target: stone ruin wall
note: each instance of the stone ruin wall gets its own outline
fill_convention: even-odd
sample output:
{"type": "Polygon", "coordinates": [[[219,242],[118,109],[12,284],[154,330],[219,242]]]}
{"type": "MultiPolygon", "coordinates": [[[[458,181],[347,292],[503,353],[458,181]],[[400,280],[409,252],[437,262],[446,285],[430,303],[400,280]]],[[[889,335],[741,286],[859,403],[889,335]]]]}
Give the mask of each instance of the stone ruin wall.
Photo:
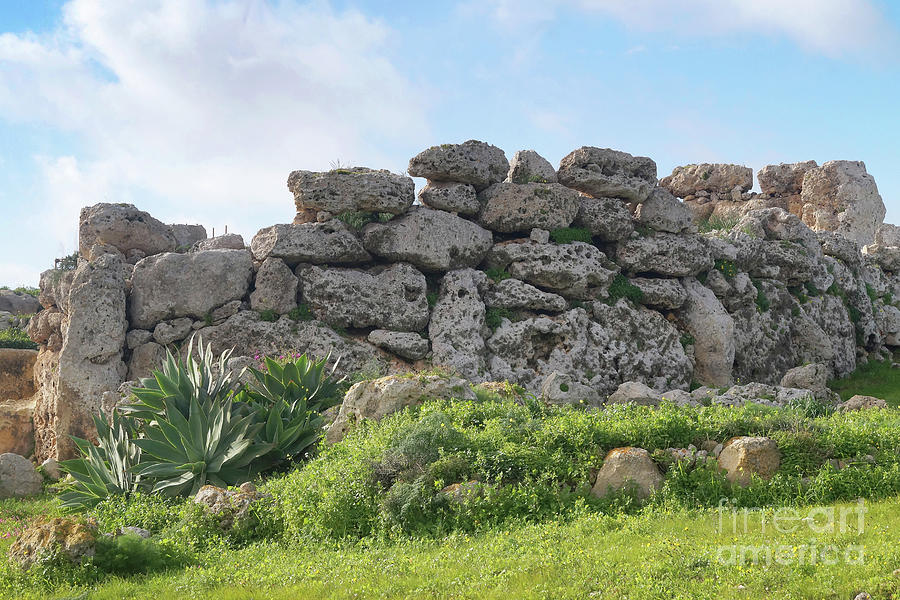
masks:
{"type": "Polygon", "coordinates": [[[246,365],[258,354],[290,350],[340,358],[340,371],[391,372],[441,366],[474,381],[510,380],[554,402],[581,401],[599,404],[624,381],[641,381],[660,391],[688,388],[694,382],[716,387],[753,381],[777,383],[786,370],[805,363],[824,362],[836,377],[851,372],[861,361],[884,356],[900,342],[900,231],[882,224],[885,209],[872,178],[858,161],[767,166],[758,173],[762,194],[752,194],[753,172],[737,165],[688,165],[659,181],[652,159],[586,146],[564,157],[557,170],[533,151],[517,152],[510,163],[501,149],[478,141],[431,147],[410,160],[408,174],[429,180],[416,199],[411,177],[362,168],[292,172],[287,180],[298,210],[294,222],[261,229],[248,245],[236,234],[207,239],[202,226],[166,225],[131,205],[99,204],[82,210],[79,227],[81,257],[75,271],[46,271],[40,279],[42,311],[29,323],[29,334],[41,346],[35,363],[34,432],[37,459],[70,457],[75,450],[67,435],[90,436],[92,414],[119,401],[129,382],[145,375],[162,360],[165,346],[186,349],[188,340],[199,335],[218,352],[232,348],[246,365]],[[570,227],[590,231],[590,242],[565,240],[570,227]],[[702,233],[712,223],[728,227],[702,233]]]}

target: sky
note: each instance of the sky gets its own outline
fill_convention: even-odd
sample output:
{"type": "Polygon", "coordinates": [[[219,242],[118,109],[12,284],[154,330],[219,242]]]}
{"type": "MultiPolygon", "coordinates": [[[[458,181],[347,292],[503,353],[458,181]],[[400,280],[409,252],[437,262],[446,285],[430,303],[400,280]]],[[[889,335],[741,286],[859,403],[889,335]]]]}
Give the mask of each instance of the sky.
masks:
{"type": "Polygon", "coordinates": [[[864,160],[887,204],[887,222],[900,222],[900,30],[900,2],[871,0],[465,0],[450,1],[282,0],[0,0],[0,286],[36,285],[40,272],[76,249],[79,208],[101,202],[128,202],[168,223],[194,223],[242,234],[247,243],[262,226],[291,222],[295,208],[285,180],[292,169],[326,170],[337,164],[405,171],[410,157],[431,145],[477,139],[502,147],[509,158],[519,149],[534,149],[553,163],[581,145],[608,147],[655,159],[661,178],[678,165],[701,162],[738,163],[758,169],[774,162],[864,160]]]}

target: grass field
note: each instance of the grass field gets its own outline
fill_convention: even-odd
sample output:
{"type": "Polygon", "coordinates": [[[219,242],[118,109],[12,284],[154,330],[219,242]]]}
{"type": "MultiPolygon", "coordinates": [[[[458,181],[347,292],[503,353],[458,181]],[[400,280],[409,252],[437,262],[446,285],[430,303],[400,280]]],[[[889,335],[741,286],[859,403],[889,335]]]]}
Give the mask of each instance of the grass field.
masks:
{"type": "MultiPolygon", "coordinates": [[[[582,515],[566,523],[553,522],[478,535],[453,535],[441,540],[314,546],[271,543],[256,545],[217,556],[208,554],[200,566],[130,580],[112,579],[91,591],[58,589],[52,596],[38,591],[31,598],[123,599],[208,598],[225,599],[280,598],[470,598],[474,599],[541,598],[633,598],[644,599],[697,598],[773,598],[848,599],[864,589],[877,598],[893,598],[900,590],[900,577],[893,574],[900,565],[900,548],[895,539],[900,527],[900,498],[867,504],[861,529],[857,503],[835,505],[835,530],[827,530],[827,511],[807,508],[779,514],[781,534],[774,528],[775,512],[751,513],[745,530],[742,512],[722,511],[648,512],[631,516],[582,515]],[[760,548],[756,564],[751,551],[740,561],[742,547],[760,548]],[[840,509],[848,511],[844,532],[839,523],[840,509]]],[[[38,501],[26,512],[45,510],[47,501],[38,501]]],[[[10,515],[10,503],[0,505],[4,520],[10,515]]]]}
{"type": "MultiPolygon", "coordinates": [[[[857,394],[873,396],[883,399],[892,407],[900,407],[900,368],[893,368],[891,361],[878,362],[874,361],[860,367],[848,377],[830,382],[829,387],[839,394],[844,401],[857,394]]],[[[894,362],[900,362],[900,353],[894,357],[894,362]]]]}

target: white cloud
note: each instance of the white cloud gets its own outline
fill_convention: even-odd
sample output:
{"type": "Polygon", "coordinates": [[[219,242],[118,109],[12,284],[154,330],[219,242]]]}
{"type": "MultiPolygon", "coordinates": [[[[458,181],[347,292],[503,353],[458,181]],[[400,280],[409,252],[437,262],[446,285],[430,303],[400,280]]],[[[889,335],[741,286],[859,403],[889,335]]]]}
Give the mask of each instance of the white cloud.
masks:
{"type": "Polygon", "coordinates": [[[77,207],[101,201],[127,201],[123,196],[164,199],[177,209],[171,211],[219,223],[259,218],[259,225],[291,220],[292,200],[285,184],[290,169],[324,169],[334,159],[403,171],[407,157],[385,153],[383,148],[417,146],[429,137],[424,102],[413,83],[390,59],[392,33],[386,26],[355,11],[337,12],[324,2],[302,4],[289,0],[269,3],[258,0],[211,1],[205,0],[72,0],[64,6],[62,26],[50,35],[0,34],[0,118],[45,126],[72,134],[84,150],[78,156],[41,158],[47,196],[53,199],[51,231],[60,236],[77,230],[77,207]]]}
{"type": "Polygon", "coordinates": [[[539,10],[528,12],[528,19],[510,9],[510,0],[491,0],[492,15],[505,26],[532,25],[552,20],[560,8],[569,8],[609,16],[637,29],[652,31],[672,31],[689,36],[717,37],[742,32],[784,36],[811,51],[834,57],[860,54],[871,55],[880,51],[895,50],[898,45],[898,35],[872,0],[563,0],[545,0],[539,10]]]}

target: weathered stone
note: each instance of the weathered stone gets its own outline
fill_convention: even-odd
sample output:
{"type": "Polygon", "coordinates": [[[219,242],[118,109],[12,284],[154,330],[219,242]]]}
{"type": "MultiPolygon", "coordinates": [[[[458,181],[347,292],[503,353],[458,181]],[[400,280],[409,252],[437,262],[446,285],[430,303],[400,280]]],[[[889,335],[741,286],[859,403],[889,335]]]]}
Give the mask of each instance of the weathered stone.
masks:
{"type": "Polygon", "coordinates": [[[367,338],[369,342],[394,354],[412,360],[418,360],[424,358],[429,350],[429,340],[416,333],[392,331],[381,329],[375,329],[369,333],[367,338]]]}
{"type": "Polygon", "coordinates": [[[562,159],[558,171],[558,181],[564,185],[578,190],[596,198],[608,197],[625,199],[635,203],[644,201],[657,183],[657,171],[655,162],[648,157],[636,157],[624,152],[585,146],[574,151],[562,159]]]}
{"type": "Polygon", "coordinates": [[[363,230],[363,243],[366,249],[373,254],[394,261],[406,261],[427,272],[443,271],[477,266],[494,243],[492,233],[474,223],[447,212],[419,207],[411,209],[408,214],[385,223],[370,223],[363,230]]]}
{"type": "Polygon", "coordinates": [[[506,268],[512,276],[539,287],[557,291],[563,296],[578,298],[590,298],[592,289],[606,287],[615,275],[615,267],[597,247],[581,242],[574,242],[567,244],[536,244],[527,242],[499,244],[493,247],[486,258],[487,263],[498,268],[506,268]]]}
{"type": "Polygon", "coordinates": [[[362,419],[380,420],[384,417],[410,406],[418,405],[427,399],[445,399],[476,400],[468,381],[459,378],[436,375],[407,376],[403,375],[392,375],[377,379],[358,383],[352,386],[345,397],[336,420],[328,430],[325,436],[328,442],[335,443],[341,440],[352,425],[362,419]]]}
{"type": "Polygon", "coordinates": [[[7,312],[13,315],[28,315],[36,313],[41,310],[41,304],[38,299],[29,294],[16,292],[11,290],[0,290],[0,312],[7,312]]]}
{"type": "Polygon", "coordinates": [[[42,487],[43,479],[29,460],[17,454],[9,453],[0,454],[0,499],[13,498],[20,498],[40,494],[42,487]]]}
{"type": "Polygon", "coordinates": [[[742,192],[750,190],[753,185],[753,171],[748,167],[730,164],[711,164],[703,163],[676,167],[670,175],[660,180],[659,185],[667,189],[674,195],[681,198],[691,195],[696,195],[700,190],[719,194],[730,194],[736,187],[742,192]]]}
{"type": "Polygon", "coordinates": [[[100,400],[104,392],[116,390],[126,374],[126,367],[122,360],[126,331],[125,290],[127,269],[121,259],[110,253],[92,262],[81,262],[73,278],[68,303],[68,325],[62,347],[58,355],[58,367],[52,366],[53,362],[36,367],[35,372],[42,390],[42,397],[35,409],[36,458],[41,461],[47,458],[67,459],[77,455],[77,450],[70,436],[92,439],[95,433],[93,419],[100,409],[100,400]],[[44,382],[38,372],[48,367],[52,370],[48,376],[54,383],[44,382]]]}
{"type": "Polygon", "coordinates": [[[126,337],[126,345],[128,349],[132,350],[146,343],[150,342],[153,338],[153,332],[139,329],[134,329],[127,332],[126,337]]]}
{"type": "Polygon", "coordinates": [[[138,380],[150,376],[152,371],[160,368],[166,357],[166,350],[159,344],[155,342],[148,342],[134,349],[128,363],[128,369],[127,376],[128,380],[138,380]]]}
{"type": "Polygon", "coordinates": [[[129,303],[129,313],[133,328],[149,329],[162,320],[184,317],[202,318],[210,311],[231,301],[243,298],[247,292],[253,275],[252,260],[249,252],[245,250],[211,250],[187,254],[168,253],[149,257],[139,262],[135,267],[132,279],[132,290],[129,303]]]}
{"type": "Polygon", "coordinates": [[[718,386],[730,385],[732,380],[732,368],[735,354],[734,321],[713,293],[694,279],[685,279],[683,283],[688,298],[680,311],[680,317],[687,331],[694,337],[694,356],[696,361],[694,378],[703,385],[718,386]]]}
{"type": "Polygon", "coordinates": [[[244,482],[238,491],[233,491],[211,485],[203,485],[192,500],[196,503],[203,506],[210,513],[216,516],[219,528],[225,531],[229,530],[251,516],[251,506],[262,497],[250,482],[244,482]]]}
{"type": "Polygon", "coordinates": [[[203,240],[207,239],[207,233],[205,227],[202,225],[178,224],[169,225],[176,242],[176,250],[189,249],[197,243],[203,240]]]}
{"type": "Polygon", "coordinates": [[[462,269],[448,272],[442,280],[437,300],[433,309],[428,327],[428,331],[433,353],[432,360],[434,364],[452,369],[473,382],[483,381],[486,372],[485,357],[485,344],[482,332],[485,328],[485,307],[480,291],[486,284],[487,278],[483,272],[472,269],[462,269]]]}
{"type": "Polygon", "coordinates": [[[560,405],[567,404],[597,406],[602,402],[598,394],[591,386],[581,383],[575,378],[567,374],[554,371],[541,383],[540,396],[547,403],[560,405]]]}
{"type": "Polygon", "coordinates": [[[883,246],[876,244],[871,244],[863,247],[863,254],[868,257],[876,264],[886,271],[895,272],[900,272],[900,247],[894,246],[883,246]]]}
{"type": "Polygon", "coordinates": [[[408,166],[408,174],[417,177],[424,177],[432,181],[450,181],[472,184],[478,191],[503,180],[509,171],[509,164],[503,151],[499,148],[480,141],[470,140],[460,144],[444,144],[428,148],[411,159],[408,166]]]}
{"type": "Polygon", "coordinates": [[[74,270],[67,270],[51,269],[41,272],[39,286],[41,291],[38,297],[40,304],[46,309],[57,307],[66,313],[68,309],[68,293],[74,274],[74,270]]]}
{"type": "Polygon", "coordinates": [[[646,499],[662,486],[664,477],[645,449],[632,447],[612,449],[605,457],[592,490],[592,494],[598,497],[603,497],[612,492],[623,490],[631,490],[638,498],[646,499]]]}
{"type": "Polygon", "coordinates": [[[657,232],[651,235],[634,237],[617,243],[615,261],[624,270],[635,274],[652,273],[670,277],[683,277],[695,275],[712,267],[714,263],[708,246],[700,236],[683,234],[679,235],[661,232],[657,232]]]}
{"type": "Polygon", "coordinates": [[[146,256],[176,250],[176,239],[170,227],[130,204],[116,204],[100,203],[89,207],[82,208],[79,221],[79,251],[84,256],[89,256],[93,246],[97,244],[107,244],[113,246],[124,255],[129,251],[135,249],[142,251],[146,256]]]}
{"type": "Polygon", "coordinates": [[[896,247],[900,246],[900,226],[889,224],[882,224],[876,229],[875,243],[882,246],[891,246],[896,247]]]}
{"type": "Polygon", "coordinates": [[[301,283],[304,301],[308,303],[313,313],[322,320],[339,327],[374,327],[402,331],[418,331],[425,327],[429,319],[425,276],[407,263],[397,263],[383,270],[361,271],[343,268],[323,268],[312,266],[304,268],[298,272],[301,283]]]}
{"type": "Polygon", "coordinates": [[[686,388],[691,380],[692,364],[680,342],[680,332],[658,312],[632,305],[622,299],[612,307],[602,302],[593,302],[594,321],[583,308],[576,308],[555,316],[538,316],[515,321],[504,320],[487,342],[491,355],[490,367],[492,379],[514,381],[537,393],[544,378],[555,371],[569,375],[579,382],[590,386],[601,396],[608,396],[624,381],[641,381],[657,389],[686,388]]]}
{"type": "Polygon", "coordinates": [[[729,481],[745,487],[751,483],[753,474],[765,480],[771,479],[777,471],[780,465],[780,453],[774,440],[764,437],[754,437],[746,436],[733,438],[725,444],[718,458],[719,467],[727,472],[726,477],[729,481]]]}
{"type": "Polygon", "coordinates": [[[251,243],[251,249],[255,259],[279,258],[291,266],[301,263],[324,264],[356,264],[370,261],[371,257],[365,250],[359,239],[340,221],[335,219],[322,223],[286,224],[276,225],[262,229],[255,235],[251,243]]]}
{"type": "Polygon", "coordinates": [[[544,310],[558,312],[565,310],[567,303],[563,296],[543,291],[518,279],[508,278],[490,285],[484,294],[484,298],[486,306],[511,309],[544,310]]]}
{"type": "Polygon", "coordinates": [[[553,183],[557,182],[557,175],[555,170],[549,162],[533,150],[522,150],[517,151],[510,162],[510,167],[509,172],[505,181],[518,184],[535,183],[553,183]]]}
{"type": "Polygon", "coordinates": [[[232,233],[228,233],[199,241],[191,248],[195,251],[220,250],[242,250],[246,248],[243,238],[240,234],[232,233]]]}
{"type": "Polygon", "coordinates": [[[0,401],[28,398],[35,394],[34,377],[34,367],[38,351],[26,349],[16,349],[0,348],[0,401]]]}
{"type": "Polygon", "coordinates": [[[814,230],[835,231],[854,241],[860,247],[873,242],[876,231],[883,221],[886,210],[873,177],[867,173],[864,162],[848,161],[829,161],[820,167],[808,170],[804,177],[801,195],[803,203],[802,220],[814,230]]]}
{"type": "Polygon", "coordinates": [[[184,339],[190,332],[192,328],[192,320],[185,317],[159,323],[154,329],[153,334],[153,339],[159,344],[164,346],[184,339]]]}
{"type": "Polygon", "coordinates": [[[640,303],[652,307],[671,310],[680,308],[687,299],[687,294],[680,281],[675,279],[645,278],[640,277],[631,279],[630,283],[642,291],[640,303]]]}
{"type": "Polygon", "coordinates": [[[900,346],[900,308],[894,305],[884,304],[875,314],[875,318],[885,346],[896,347],[900,346]]]}
{"type": "Polygon", "coordinates": [[[634,217],[635,221],[654,230],[673,233],[678,233],[691,229],[693,225],[693,214],[688,208],[663,187],[656,187],[644,201],[637,206],[634,217]]]}
{"type": "Polygon", "coordinates": [[[475,215],[480,211],[481,205],[473,185],[455,182],[439,182],[429,181],[420,191],[418,197],[422,204],[430,208],[453,212],[463,215],[475,215]]]}
{"type": "Polygon", "coordinates": [[[269,257],[264,260],[256,275],[254,291],[250,295],[250,304],[252,309],[258,311],[272,310],[277,314],[285,314],[297,307],[298,280],[290,268],[281,260],[277,258],[269,257]]]}
{"type": "Polygon", "coordinates": [[[414,183],[411,178],[384,170],[374,170],[363,167],[355,167],[347,169],[337,169],[326,172],[295,171],[290,174],[288,180],[288,189],[294,194],[297,210],[315,209],[338,215],[348,212],[364,211],[397,214],[403,214],[414,202],[414,183]]]}
{"type": "Polygon", "coordinates": [[[762,193],[779,196],[800,194],[805,174],[811,169],[818,167],[815,160],[795,163],[782,163],[775,165],[768,165],[757,171],[757,177],[762,193]]]}
{"type": "MultiPolygon", "coordinates": [[[[361,371],[370,371],[375,367],[381,368],[378,352],[374,346],[339,334],[331,328],[317,321],[295,321],[284,315],[275,322],[262,321],[258,314],[252,311],[241,311],[218,324],[204,328],[192,335],[193,345],[197,346],[197,336],[210,345],[215,353],[233,349],[235,357],[252,357],[257,354],[264,355],[277,355],[288,349],[294,352],[303,353],[320,358],[329,357],[328,368],[337,363],[339,376],[361,371]]],[[[187,346],[187,342],[182,345],[182,353],[187,346]]]]}
{"type": "Polygon", "coordinates": [[[820,363],[813,363],[807,365],[799,366],[788,370],[781,379],[780,386],[787,388],[798,388],[812,391],[817,398],[831,400],[834,393],[827,387],[827,383],[830,376],[830,370],[827,365],[820,363]]]}
{"type": "Polygon", "coordinates": [[[617,198],[594,198],[589,196],[581,195],[579,199],[579,211],[574,224],[575,226],[588,229],[592,235],[598,237],[603,241],[611,242],[628,238],[634,229],[631,214],[626,203],[617,198]]]}
{"type": "Polygon", "coordinates": [[[887,403],[882,399],[871,396],[861,395],[854,395],[848,400],[837,405],[838,411],[843,412],[872,409],[884,409],[888,408],[887,403]]]}
{"type": "Polygon", "coordinates": [[[661,400],[661,394],[644,384],[639,382],[628,381],[621,383],[614,393],[610,395],[605,404],[622,404],[629,403],[641,405],[657,406],[661,400]]]}
{"type": "Polygon", "coordinates": [[[39,466],[44,476],[51,481],[58,481],[63,477],[63,473],[60,468],[59,463],[54,459],[48,458],[39,466]]]}
{"type": "Polygon", "coordinates": [[[61,556],[74,563],[79,563],[83,560],[94,556],[97,533],[96,527],[79,519],[68,517],[58,517],[47,520],[40,520],[27,526],[21,531],[8,551],[9,558],[24,570],[43,560],[49,560],[56,556],[61,556]]]}
{"type": "Polygon", "coordinates": [[[555,183],[548,184],[532,183],[524,184],[498,183],[479,193],[482,209],[479,215],[479,223],[491,230],[501,232],[527,232],[534,228],[540,228],[550,230],[568,227],[579,213],[579,195],[575,191],[555,183]]]}
{"type": "Polygon", "coordinates": [[[24,456],[30,456],[34,450],[35,442],[33,424],[34,409],[36,402],[34,397],[19,399],[5,399],[0,395],[0,453],[12,453],[24,456]]]}

